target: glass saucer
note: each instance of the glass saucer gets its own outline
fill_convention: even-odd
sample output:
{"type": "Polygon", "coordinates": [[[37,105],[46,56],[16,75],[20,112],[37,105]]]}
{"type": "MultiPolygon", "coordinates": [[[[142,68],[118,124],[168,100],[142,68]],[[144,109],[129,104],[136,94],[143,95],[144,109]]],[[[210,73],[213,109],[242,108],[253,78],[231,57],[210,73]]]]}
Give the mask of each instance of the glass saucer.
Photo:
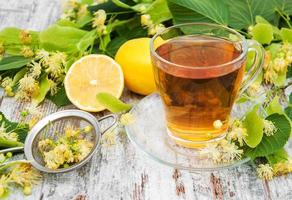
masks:
{"type": "MultiPolygon", "coordinates": [[[[197,171],[212,171],[235,167],[247,162],[251,159],[245,158],[241,160],[226,164],[216,164],[210,159],[204,158],[198,154],[198,150],[196,149],[185,148],[177,145],[170,139],[167,133],[167,129],[165,123],[163,106],[159,94],[154,93],[141,100],[138,104],[134,106],[130,113],[134,116],[135,122],[125,127],[128,136],[132,143],[133,143],[141,150],[153,159],[161,163],[174,168],[196,172],[197,171]]],[[[237,109],[237,116],[240,112],[240,109],[237,109]]]]}

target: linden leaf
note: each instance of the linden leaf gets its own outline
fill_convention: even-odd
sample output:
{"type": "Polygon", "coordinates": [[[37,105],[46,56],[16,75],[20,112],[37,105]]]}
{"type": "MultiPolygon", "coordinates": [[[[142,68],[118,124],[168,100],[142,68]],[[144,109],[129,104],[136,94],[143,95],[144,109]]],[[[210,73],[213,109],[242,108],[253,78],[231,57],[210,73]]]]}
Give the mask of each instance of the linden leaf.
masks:
{"type": "Polygon", "coordinates": [[[42,76],[40,81],[39,88],[39,92],[37,96],[35,97],[33,97],[32,101],[37,104],[41,103],[45,98],[47,94],[50,90],[51,86],[51,83],[50,83],[47,75],[46,74],[42,76]]]}
{"type": "Polygon", "coordinates": [[[291,132],[291,125],[288,119],[283,115],[281,115],[277,113],[276,113],[267,117],[266,119],[270,121],[274,124],[277,129],[277,130],[274,134],[270,136],[264,135],[262,138],[261,142],[254,148],[247,148],[246,151],[246,155],[252,158],[267,156],[276,152],[282,148],[284,147],[288,140],[291,132]]]}
{"type": "Polygon", "coordinates": [[[266,110],[267,115],[270,115],[276,113],[281,114],[285,113],[283,111],[283,109],[280,103],[279,102],[279,96],[276,95],[270,103],[266,108],[265,110],[266,110]]]}
{"type": "Polygon", "coordinates": [[[29,130],[29,126],[27,124],[23,124],[15,122],[10,121],[6,118],[2,112],[0,112],[0,124],[4,123],[4,126],[6,130],[6,132],[15,132],[18,136],[18,141],[13,141],[2,138],[0,140],[0,149],[5,148],[12,147],[23,146],[23,144],[27,135],[29,130]]]}
{"type": "Polygon", "coordinates": [[[249,112],[247,114],[243,122],[244,127],[247,129],[247,137],[244,139],[246,144],[250,147],[253,148],[257,146],[261,141],[263,136],[263,129],[264,125],[263,120],[258,114],[258,112],[259,106],[257,105],[249,112]]]}
{"type": "Polygon", "coordinates": [[[123,112],[129,111],[132,107],[132,105],[126,104],[121,101],[112,95],[108,93],[102,92],[96,95],[97,100],[99,103],[110,111],[114,113],[123,112]]]}
{"type": "Polygon", "coordinates": [[[288,160],[288,154],[284,148],[281,149],[272,154],[266,156],[267,160],[268,160],[269,164],[273,165],[274,164],[279,163],[279,162],[288,160]]]}

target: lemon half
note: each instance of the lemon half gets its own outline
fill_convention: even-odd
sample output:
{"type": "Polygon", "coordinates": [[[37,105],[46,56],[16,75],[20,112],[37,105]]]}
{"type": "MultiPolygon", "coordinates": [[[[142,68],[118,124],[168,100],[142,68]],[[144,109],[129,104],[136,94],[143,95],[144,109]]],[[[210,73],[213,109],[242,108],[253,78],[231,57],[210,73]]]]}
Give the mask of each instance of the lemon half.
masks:
{"type": "Polygon", "coordinates": [[[72,65],[66,75],[64,82],[66,93],[69,99],[74,105],[80,109],[91,112],[97,112],[101,111],[105,109],[102,105],[100,105],[96,99],[96,95],[101,92],[105,92],[109,93],[117,98],[121,96],[124,86],[124,78],[122,70],[119,64],[117,63],[111,58],[105,55],[92,54],[81,58],[72,65]]]}

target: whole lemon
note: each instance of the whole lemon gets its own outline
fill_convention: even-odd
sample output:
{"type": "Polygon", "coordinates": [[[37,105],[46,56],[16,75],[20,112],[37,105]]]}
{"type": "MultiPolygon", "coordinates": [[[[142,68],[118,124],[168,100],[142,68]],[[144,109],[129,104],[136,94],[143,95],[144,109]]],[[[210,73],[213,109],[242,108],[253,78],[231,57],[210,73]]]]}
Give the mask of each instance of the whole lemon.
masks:
{"type": "Polygon", "coordinates": [[[132,91],[139,94],[146,95],[150,94],[156,89],[153,72],[150,54],[150,38],[138,38],[129,40],[122,45],[117,52],[115,58],[116,62],[121,66],[124,74],[125,83],[127,88],[132,91]]]}

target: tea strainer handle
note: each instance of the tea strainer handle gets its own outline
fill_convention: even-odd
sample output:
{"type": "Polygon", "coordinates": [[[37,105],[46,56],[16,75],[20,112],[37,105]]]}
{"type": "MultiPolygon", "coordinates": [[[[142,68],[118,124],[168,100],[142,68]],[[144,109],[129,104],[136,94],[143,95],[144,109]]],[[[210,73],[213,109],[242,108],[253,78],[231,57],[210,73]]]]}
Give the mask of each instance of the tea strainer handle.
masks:
{"type": "Polygon", "coordinates": [[[117,124],[117,116],[113,114],[109,114],[109,115],[104,116],[98,119],[98,122],[101,123],[103,123],[101,122],[107,119],[112,118],[112,121],[108,127],[103,130],[101,130],[101,135],[102,135],[112,128],[116,126],[117,124]]]}

